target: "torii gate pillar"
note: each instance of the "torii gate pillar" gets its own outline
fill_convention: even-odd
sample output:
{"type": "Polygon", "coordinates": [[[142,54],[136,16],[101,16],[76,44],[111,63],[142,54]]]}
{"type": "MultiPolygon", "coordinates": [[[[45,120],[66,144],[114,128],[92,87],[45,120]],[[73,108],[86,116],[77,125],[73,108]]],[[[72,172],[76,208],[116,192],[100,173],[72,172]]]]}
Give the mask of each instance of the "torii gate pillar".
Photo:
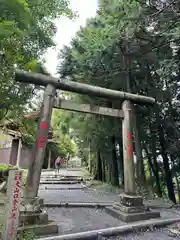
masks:
{"type": "Polygon", "coordinates": [[[55,87],[50,84],[46,86],[44,94],[44,100],[40,118],[40,121],[37,132],[35,148],[35,153],[33,157],[33,160],[30,166],[28,173],[27,187],[27,191],[26,196],[31,197],[29,198],[37,197],[41,173],[42,168],[44,159],[46,145],[47,143],[48,135],[50,124],[55,95],[56,91],[55,87]]]}
{"type": "Polygon", "coordinates": [[[41,173],[42,168],[44,159],[46,145],[47,143],[50,124],[52,112],[56,90],[54,86],[48,84],[45,89],[43,105],[41,111],[40,120],[37,131],[36,141],[34,149],[34,153],[28,171],[28,175],[27,182],[23,198],[22,199],[21,209],[20,210],[22,218],[22,224],[29,224],[34,225],[36,230],[36,227],[41,226],[40,229],[47,234],[58,234],[58,227],[55,222],[49,223],[48,217],[48,213],[46,211],[42,211],[41,206],[43,203],[43,199],[39,199],[37,196],[38,192],[41,173]]]}
{"type": "Polygon", "coordinates": [[[123,146],[124,166],[124,175],[125,193],[128,194],[134,195],[136,193],[135,186],[135,180],[134,167],[133,148],[133,136],[132,117],[132,111],[131,102],[127,100],[123,102],[122,108],[124,112],[124,117],[122,127],[123,146]]]}
{"type": "Polygon", "coordinates": [[[106,212],[115,217],[121,220],[126,222],[130,222],[142,220],[147,220],[153,218],[160,218],[160,212],[150,211],[143,204],[143,200],[142,196],[138,196],[136,193],[135,180],[134,166],[133,143],[133,124],[132,126],[133,120],[133,111],[132,104],[129,100],[125,100],[122,105],[123,113],[124,111],[124,116],[122,128],[123,140],[123,145],[124,167],[124,173],[125,193],[120,195],[120,204],[116,204],[112,207],[106,207],[106,212]]]}

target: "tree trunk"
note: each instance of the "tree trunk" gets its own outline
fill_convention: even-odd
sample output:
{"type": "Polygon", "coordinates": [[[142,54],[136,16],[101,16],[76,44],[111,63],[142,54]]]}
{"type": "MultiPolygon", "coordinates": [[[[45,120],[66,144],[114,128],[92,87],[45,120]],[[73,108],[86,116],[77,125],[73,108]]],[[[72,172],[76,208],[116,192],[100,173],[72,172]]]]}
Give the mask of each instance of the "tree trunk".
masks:
{"type": "Polygon", "coordinates": [[[163,159],[163,163],[165,175],[166,185],[167,185],[168,195],[169,199],[175,203],[176,203],[176,200],[174,190],[174,185],[172,179],[172,175],[169,164],[169,159],[166,150],[166,144],[164,135],[164,131],[162,126],[159,122],[159,128],[158,126],[159,134],[159,138],[161,149],[161,155],[163,159]]]}
{"type": "Polygon", "coordinates": [[[144,146],[144,149],[146,153],[148,159],[148,163],[151,168],[154,175],[155,176],[156,184],[157,193],[158,197],[162,197],[162,192],[160,184],[160,181],[159,174],[156,167],[153,165],[151,158],[148,151],[147,147],[144,146]]]}
{"type": "Polygon", "coordinates": [[[177,172],[175,172],[175,176],[177,189],[178,197],[178,202],[180,202],[180,185],[178,177],[177,172]]]}
{"type": "Polygon", "coordinates": [[[92,173],[92,165],[91,152],[91,145],[89,141],[89,149],[88,156],[88,160],[89,164],[88,162],[89,167],[89,171],[91,175],[92,173]]]}
{"type": "Polygon", "coordinates": [[[146,179],[144,167],[142,152],[142,149],[140,141],[139,133],[136,119],[135,108],[133,108],[133,122],[134,138],[135,144],[136,160],[136,175],[138,183],[142,186],[146,186],[146,179]]]}
{"type": "Polygon", "coordinates": [[[171,162],[173,166],[175,179],[176,181],[177,190],[178,198],[179,203],[180,201],[180,186],[178,176],[176,171],[175,170],[175,166],[174,162],[175,160],[174,156],[171,155],[171,162]]]}
{"type": "MultiPolygon", "coordinates": [[[[152,113],[151,115],[150,113],[149,120],[149,126],[151,138],[151,145],[150,143],[152,150],[151,148],[152,154],[152,160],[149,156],[149,153],[148,156],[148,162],[151,167],[151,168],[156,180],[156,185],[157,193],[158,197],[162,197],[162,192],[160,184],[160,179],[159,175],[160,169],[157,160],[156,146],[157,142],[157,127],[152,125],[151,120],[152,113]]],[[[148,153],[148,151],[146,147],[146,152],[148,153]]]]}
{"type": "Polygon", "coordinates": [[[105,159],[101,157],[102,161],[102,181],[105,182],[106,180],[106,172],[105,163],[105,159]]]}
{"type": "Polygon", "coordinates": [[[121,181],[121,185],[124,186],[124,165],[123,150],[122,139],[120,139],[119,142],[119,155],[120,153],[119,159],[120,173],[121,181]]]}
{"type": "Polygon", "coordinates": [[[167,149],[166,142],[164,134],[164,130],[162,125],[159,113],[160,111],[158,107],[158,105],[156,105],[155,108],[155,112],[156,118],[157,128],[159,135],[159,141],[161,149],[161,155],[163,159],[164,172],[165,176],[166,184],[168,192],[168,195],[169,199],[175,203],[176,203],[176,200],[174,191],[174,187],[172,179],[172,175],[169,164],[169,159],[167,153],[167,149]]]}
{"type": "Polygon", "coordinates": [[[119,178],[118,165],[117,160],[116,145],[116,140],[114,135],[112,138],[112,177],[111,181],[112,185],[117,186],[119,186],[119,178]]]}
{"type": "MultiPolygon", "coordinates": [[[[151,186],[152,190],[151,191],[151,195],[154,199],[155,195],[155,191],[153,191],[153,184],[154,186],[153,178],[153,174],[152,169],[149,163],[149,161],[152,163],[151,157],[149,156],[150,159],[147,161],[147,166],[148,164],[147,169],[148,167],[147,171],[149,172],[149,181],[147,183],[147,187],[151,186]]],[[[160,188],[160,185],[159,186],[160,188]]]]}
{"type": "Polygon", "coordinates": [[[107,176],[108,174],[107,181],[109,183],[111,183],[112,175],[112,162],[108,160],[108,171],[107,176]]]}
{"type": "Polygon", "coordinates": [[[103,181],[102,180],[102,165],[100,153],[100,151],[98,148],[97,155],[97,166],[95,180],[103,181]]]}

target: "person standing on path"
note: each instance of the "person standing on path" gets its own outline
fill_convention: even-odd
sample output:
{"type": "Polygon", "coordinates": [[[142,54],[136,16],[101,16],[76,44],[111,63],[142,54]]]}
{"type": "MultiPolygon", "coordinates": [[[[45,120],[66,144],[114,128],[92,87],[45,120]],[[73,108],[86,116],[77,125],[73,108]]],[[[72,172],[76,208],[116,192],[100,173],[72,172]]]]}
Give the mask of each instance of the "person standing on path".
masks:
{"type": "Polygon", "coordinates": [[[57,172],[59,173],[61,161],[61,157],[58,156],[56,160],[55,161],[55,167],[57,172]]]}

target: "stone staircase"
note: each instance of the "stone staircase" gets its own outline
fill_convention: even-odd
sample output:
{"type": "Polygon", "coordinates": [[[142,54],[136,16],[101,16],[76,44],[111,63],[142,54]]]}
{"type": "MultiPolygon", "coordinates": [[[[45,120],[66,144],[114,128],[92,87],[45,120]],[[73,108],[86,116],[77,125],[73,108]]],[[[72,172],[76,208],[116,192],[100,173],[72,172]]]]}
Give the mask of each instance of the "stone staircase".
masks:
{"type": "Polygon", "coordinates": [[[73,176],[67,175],[63,176],[56,174],[53,175],[41,176],[40,184],[79,184],[83,182],[84,181],[82,177],[77,176],[73,176]]]}

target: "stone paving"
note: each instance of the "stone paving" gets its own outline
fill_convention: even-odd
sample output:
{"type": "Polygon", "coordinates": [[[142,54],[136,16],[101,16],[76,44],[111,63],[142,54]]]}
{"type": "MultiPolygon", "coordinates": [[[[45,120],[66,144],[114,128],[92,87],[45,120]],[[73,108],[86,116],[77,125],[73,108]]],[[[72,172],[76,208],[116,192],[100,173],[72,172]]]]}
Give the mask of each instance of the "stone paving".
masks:
{"type": "MultiPolygon", "coordinates": [[[[59,184],[55,185],[54,183],[53,187],[54,189],[47,189],[40,187],[39,192],[39,197],[43,198],[45,203],[51,204],[49,203],[55,203],[57,204],[61,202],[95,202],[99,203],[104,202],[112,203],[119,200],[119,198],[117,195],[99,194],[96,192],[92,190],[84,189],[68,190],[56,190],[56,188],[60,187],[59,184]]],[[[72,185],[68,185],[68,187],[72,187],[72,185]]]]}
{"type": "MultiPolygon", "coordinates": [[[[125,225],[126,223],[116,219],[104,212],[104,210],[98,209],[76,208],[47,208],[48,212],[49,218],[54,220],[58,223],[59,229],[59,233],[67,234],[70,233],[76,233],[82,231],[86,231],[118,226],[125,225]]],[[[164,219],[178,217],[180,216],[170,210],[168,212],[161,210],[161,215],[163,220],[164,219]]]]}
{"type": "Polygon", "coordinates": [[[118,220],[105,213],[104,210],[97,209],[79,208],[48,208],[48,210],[49,218],[54,220],[58,223],[59,229],[59,234],[64,234],[81,232],[90,230],[94,230],[111,227],[122,225],[126,224],[125,223],[118,220]]]}
{"type": "Polygon", "coordinates": [[[86,187],[81,184],[70,184],[72,185],[66,184],[60,184],[62,185],[56,184],[51,184],[53,185],[46,184],[42,184],[44,185],[40,185],[39,190],[39,191],[41,195],[41,190],[43,195],[43,190],[50,190],[48,189],[53,190],[55,190],[62,189],[66,190],[73,189],[71,190],[76,189],[82,189],[86,187]]]}
{"type": "MultiPolygon", "coordinates": [[[[112,217],[100,209],[76,208],[48,208],[49,218],[55,220],[59,227],[59,234],[65,234],[91,230],[100,229],[118,226],[126,224],[112,217]]],[[[71,186],[63,184],[64,185],[54,184],[50,186],[48,185],[40,185],[39,192],[39,196],[44,199],[44,202],[50,204],[57,204],[61,202],[77,203],[78,202],[83,203],[81,202],[113,203],[114,201],[118,202],[119,198],[117,194],[100,193],[96,191],[89,189],[84,189],[82,184],[72,184],[71,186]],[[69,191],[68,187],[75,188],[70,190],[69,191]],[[61,188],[61,190],[57,189],[61,188]]],[[[134,233],[122,236],[102,239],[116,240],[120,239],[125,240],[134,240],[132,239],[141,240],[145,239],[148,240],[162,240],[180,239],[180,236],[176,237],[177,236],[170,236],[167,229],[160,230],[162,231],[155,230],[151,232],[147,231],[143,233],[134,233]]],[[[171,218],[180,217],[180,211],[176,211],[171,209],[158,209],[161,213],[163,219],[171,218]]],[[[77,171],[68,171],[71,175],[77,175],[77,171]]],[[[63,174],[67,174],[66,170],[62,170],[63,174]]],[[[48,175],[48,174],[44,172],[43,175],[48,175]]],[[[84,175],[78,171],[78,174],[84,175]]]]}

